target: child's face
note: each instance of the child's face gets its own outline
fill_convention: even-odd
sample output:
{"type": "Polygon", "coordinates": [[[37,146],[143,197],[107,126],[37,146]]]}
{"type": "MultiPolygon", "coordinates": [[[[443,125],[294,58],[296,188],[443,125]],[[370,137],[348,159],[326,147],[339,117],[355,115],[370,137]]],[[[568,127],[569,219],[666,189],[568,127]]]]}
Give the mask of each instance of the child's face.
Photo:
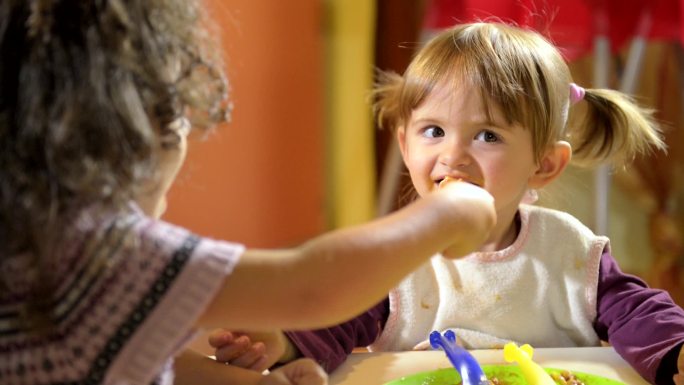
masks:
{"type": "Polygon", "coordinates": [[[415,188],[421,196],[437,188],[440,181],[447,175],[484,187],[495,199],[497,213],[513,215],[528,187],[528,182],[538,169],[533,154],[531,133],[520,126],[507,124],[499,108],[492,103],[490,107],[493,122],[487,122],[487,115],[479,91],[471,86],[458,84],[454,86],[442,84],[437,85],[420,106],[414,109],[406,127],[399,128],[398,138],[404,160],[415,188]]]}

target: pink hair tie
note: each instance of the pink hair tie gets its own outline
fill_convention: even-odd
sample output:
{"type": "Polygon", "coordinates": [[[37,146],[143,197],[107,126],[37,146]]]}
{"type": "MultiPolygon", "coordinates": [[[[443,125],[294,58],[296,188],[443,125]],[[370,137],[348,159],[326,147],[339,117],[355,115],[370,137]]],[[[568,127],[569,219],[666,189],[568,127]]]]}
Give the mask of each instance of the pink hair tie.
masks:
{"type": "Polygon", "coordinates": [[[580,101],[584,98],[586,92],[584,88],[580,86],[579,86],[575,83],[570,83],[570,98],[571,104],[574,104],[580,101]]]}

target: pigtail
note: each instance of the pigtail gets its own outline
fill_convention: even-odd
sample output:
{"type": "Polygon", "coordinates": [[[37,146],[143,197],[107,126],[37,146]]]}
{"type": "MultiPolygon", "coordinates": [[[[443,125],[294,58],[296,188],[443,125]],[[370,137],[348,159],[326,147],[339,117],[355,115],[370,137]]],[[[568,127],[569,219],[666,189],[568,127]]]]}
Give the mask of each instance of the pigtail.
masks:
{"type": "Polygon", "coordinates": [[[394,72],[386,72],[378,71],[377,78],[378,78],[372,94],[373,107],[373,111],[378,127],[382,129],[389,129],[393,131],[397,129],[402,123],[402,119],[400,111],[400,98],[402,90],[403,78],[398,74],[394,72]]]}
{"type": "Polygon", "coordinates": [[[583,99],[588,106],[582,123],[569,132],[569,138],[573,148],[573,163],[584,166],[592,166],[604,162],[619,166],[623,165],[633,160],[636,155],[648,153],[654,149],[665,150],[666,146],[662,138],[661,131],[653,115],[653,110],[640,107],[630,96],[618,91],[607,89],[586,89],[583,99]]]}

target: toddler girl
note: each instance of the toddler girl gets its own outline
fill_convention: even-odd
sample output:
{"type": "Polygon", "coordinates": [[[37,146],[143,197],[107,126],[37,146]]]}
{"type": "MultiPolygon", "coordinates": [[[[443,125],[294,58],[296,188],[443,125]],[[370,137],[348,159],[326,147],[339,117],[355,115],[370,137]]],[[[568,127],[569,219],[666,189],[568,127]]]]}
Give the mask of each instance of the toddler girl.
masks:
{"type": "Polygon", "coordinates": [[[438,35],[419,51],[403,75],[385,74],[376,90],[375,112],[381,125],[394,131],[416,192],[426,197],[448,178],[459,179],[486,189],[494,196],[498,222],[480,250],[458,260],[445,259],[449,251],[435,256],[391,291],[387,299],[349,322],[323,330],[287,333],[288,339],[270,335],[264,344],[251,344],[250,337],[217,330],[210,340],[221,360],[253,364],[261,354],[271,355],[270,363],[301,355],[314,358],[329,371],[338,366],[354,347],[370,345],[372,351],[395,351],[427,348],[429,331],[453,329],[467,348],[500,348],[508,340],[540,347],[597,346],[605,340],[651,384],[684,383],[684,313],[665,292],[648,288],[642,280],[622,273],[613,258],[608,238],[595,234],[569,214],[521,203],[529,191],[543,187],[557,178],[571,160],[589,167],[606,161],[618,166],[641,153],[665,147],[649,111],[639,108],[628,96],[608,89],[585,89],[573,83],[568,67],[555,47],[536,32],[500,23],[460,24],[438,35]],[[581,123],[573,106],[582,102],[588,110],[581,123]]]}

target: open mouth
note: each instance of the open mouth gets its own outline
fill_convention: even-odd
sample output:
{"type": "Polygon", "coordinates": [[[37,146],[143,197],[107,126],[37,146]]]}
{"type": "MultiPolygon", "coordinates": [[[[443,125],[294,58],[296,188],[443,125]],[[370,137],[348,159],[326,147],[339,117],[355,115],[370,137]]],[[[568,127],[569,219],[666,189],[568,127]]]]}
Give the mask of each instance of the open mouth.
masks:
{"type": "Polygon", "coordinates": [[[437,188],[441,188],[442,184],[448,181],[461,181],[475,185],[479,187],[483,187],[483,183],[479,183],[475,181],[473,181],[469,179],[457,177],[446,176],[443,178],[435,180],[435,184],[437,188]]]}

